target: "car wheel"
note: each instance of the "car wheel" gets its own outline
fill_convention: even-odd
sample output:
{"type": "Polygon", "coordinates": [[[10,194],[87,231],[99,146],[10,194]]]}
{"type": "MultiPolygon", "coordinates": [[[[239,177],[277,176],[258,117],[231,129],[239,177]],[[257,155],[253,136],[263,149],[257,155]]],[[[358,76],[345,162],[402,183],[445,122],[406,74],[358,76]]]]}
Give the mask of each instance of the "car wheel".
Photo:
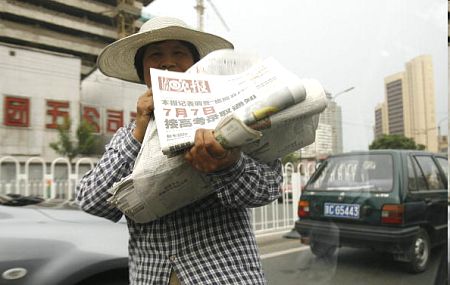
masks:
{"type": "Polygon", "coordinates": [[[428,235],[425,230],[421,229],[414,239],[412,243],[408,249],[407,254],[410,260],[408,266],[409,264],[409,270],[414,273],[417,273],[425,271],[429,262],[430,252],[430,240],[428,235]]]}
{"type": "Polygon", "coordinates": [[[320,242],[312,238],[310,242],[310,248],[313,254],[316,256],[321,258],[325,257],[331,257],[335,252],[338,246],[327,243],[321,242],[320,242]]]}

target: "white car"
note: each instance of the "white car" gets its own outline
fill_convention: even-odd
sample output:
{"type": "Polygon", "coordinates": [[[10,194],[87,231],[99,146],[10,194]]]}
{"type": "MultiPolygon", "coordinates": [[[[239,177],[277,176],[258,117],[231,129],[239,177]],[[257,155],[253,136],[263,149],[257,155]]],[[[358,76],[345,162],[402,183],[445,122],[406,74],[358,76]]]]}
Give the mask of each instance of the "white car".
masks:
{"type": "Polygon", "coordinates": [[[51,285],[55,284],[68,285],[75,284],[80,285],[85,284],[108,285],[128,284],[128,230],[124,219],[116,224],[105,219],[93,216],[83,212],[75,204],[42,202],[34,205],[22,206],[8,206],[0,205],[0,284],[6,285],[11,284],[28,284],[32,285],[41,284],[51,285]]]}

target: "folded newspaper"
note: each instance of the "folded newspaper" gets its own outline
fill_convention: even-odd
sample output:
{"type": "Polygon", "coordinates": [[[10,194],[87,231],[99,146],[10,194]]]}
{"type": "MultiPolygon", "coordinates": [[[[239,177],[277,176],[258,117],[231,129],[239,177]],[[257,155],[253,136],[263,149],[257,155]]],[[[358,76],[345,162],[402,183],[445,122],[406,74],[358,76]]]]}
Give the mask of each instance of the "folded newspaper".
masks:
{"type": "Polygon", "coordinates": [[[187,73],[181,73],[151,69],[152,87],[155,109],[155,120],[150,121],[132,173],[108,190],[112,195],[108,201],[137,223],[147,223],[194,202],[212,193],[207,177],[189,166],[181,155],[176,155],[192,145],[196,128],[215,129],[215,136],[221,144],[230,148],[240,146],[243,152],[263,162],[271,161],[313,143],[320,113],[326,108],[326,99],[324,90],[318,81],[313,79],[301,79],[285,69],[272,58],[264,60],[230,50],[220,50],[210,54],[198,62],[187,73]]]}

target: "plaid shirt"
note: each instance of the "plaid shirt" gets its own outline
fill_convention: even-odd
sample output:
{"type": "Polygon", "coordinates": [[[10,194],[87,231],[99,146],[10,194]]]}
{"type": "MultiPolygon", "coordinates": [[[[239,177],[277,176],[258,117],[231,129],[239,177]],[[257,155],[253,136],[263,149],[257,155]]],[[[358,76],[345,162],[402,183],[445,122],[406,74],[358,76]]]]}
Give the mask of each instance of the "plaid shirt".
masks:
{"type": "MultiPolygon", "coordinates": [[[[265,205],[279,197],[279,187],[282,180],[281,171],[281,164],[278,159],[269,165],[261,163],[242,153],[240,160],[230,169],[208,175],[215,193],[203,199],[149,223],[139,224],[127,218],[129,233],[129,262],[130,284],[168,284],[171,270],[175,271],[182,284],[266,284],[251,223],[249,208],[265,205]]],[[[107,200],[111,195],[106,191],[117,181],[131,173],[133,166],[141,145],[132,135],[133,123],[118,130],[106,148],[106,152],[96,166],[83,177],[77,187],[77,198],[83,210],[94,215],[117,221],[122,217],[122,212],[108,204],[107,200]]]]}

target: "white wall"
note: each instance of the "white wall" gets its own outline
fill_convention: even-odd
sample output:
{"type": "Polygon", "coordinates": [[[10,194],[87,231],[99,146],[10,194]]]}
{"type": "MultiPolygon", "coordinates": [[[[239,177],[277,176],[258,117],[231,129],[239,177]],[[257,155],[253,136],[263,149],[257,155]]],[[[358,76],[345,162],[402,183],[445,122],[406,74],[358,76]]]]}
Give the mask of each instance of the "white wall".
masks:
{"type": "MultiPolygon", "coordinates": [[[[45,129],[48,122],[46,100],[69,101],[70,107],[69,111],[72,121],[76,123],[79,121],[80,75],[81,62],[79,58],[29,49],[25,49],[7,45],[0,45],[0,154],[7,155],[41,156],[50,159],[57,156],[48,146],[50,142],[56,141],[58,131],[51,129],[45,129]],[[5,126],[4,121],[4,106],[5,96],[24,97],[30,98],[30,123],[28,128],[5,126]]],[[[76,124],[72,125],[72,130],[76,129],[76,124]]]]}
{"type": "Polygon", "coordinates": [[[106,128],[106,111],[107,109],[123,111],[125,125],[130,122],[130,112],[136,112],[137,100],[147,89],[146,85],[142,84],[137,84],[128,82],[105,76],[98,69],[81,82],[81,104],[91,106],[96,108],[100,114],[100,132],[105,134],[106,128]]]}

